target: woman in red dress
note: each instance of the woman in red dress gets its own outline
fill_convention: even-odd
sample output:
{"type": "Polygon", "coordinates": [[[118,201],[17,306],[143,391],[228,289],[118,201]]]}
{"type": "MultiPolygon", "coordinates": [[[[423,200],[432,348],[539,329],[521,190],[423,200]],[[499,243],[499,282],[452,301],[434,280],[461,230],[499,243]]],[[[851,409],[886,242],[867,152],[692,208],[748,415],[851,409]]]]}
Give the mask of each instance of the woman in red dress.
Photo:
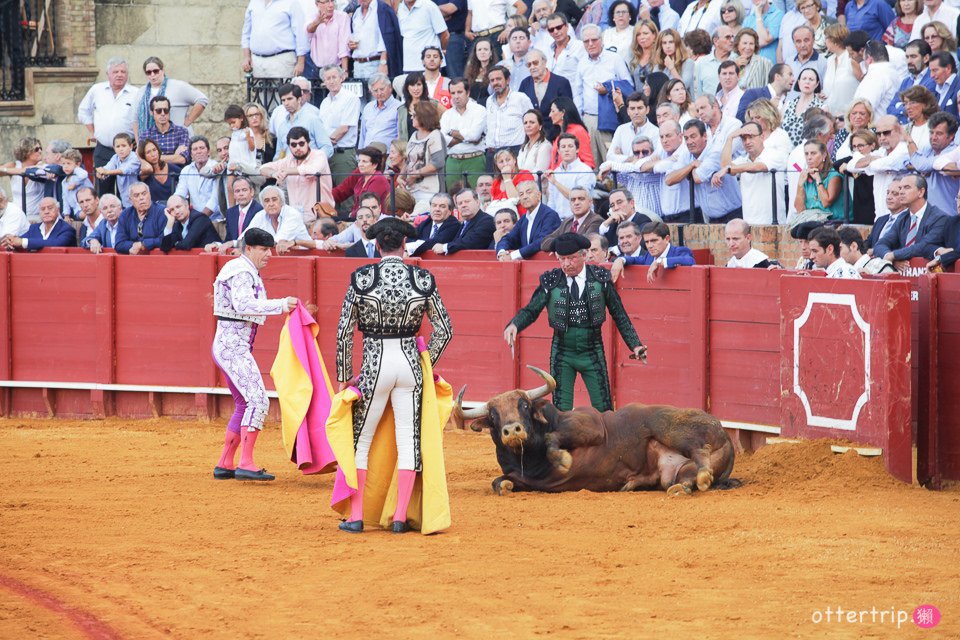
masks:
{"type": "Polygon", "coordinates": [[[551,155],[550,169],[555,169],[560,163],[557,146],[559,136],[563,133],[573,134],[578,140],[580,144],[578,154],[579,159],[592,168],[596,167],[594,158],[591,150],[590,137],[581,118],[576,106],[572,99],[565,97],[557,97],[550,107],[549,115],[552,125],[551,129],[553,144],[551,155]]]}

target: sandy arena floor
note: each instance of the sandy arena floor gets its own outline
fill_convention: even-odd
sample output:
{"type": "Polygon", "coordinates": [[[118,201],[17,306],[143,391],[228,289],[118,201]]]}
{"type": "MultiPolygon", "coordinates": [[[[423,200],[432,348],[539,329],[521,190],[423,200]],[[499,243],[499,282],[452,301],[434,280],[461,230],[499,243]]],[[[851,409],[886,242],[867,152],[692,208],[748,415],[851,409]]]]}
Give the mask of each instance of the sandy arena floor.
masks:
{"type": "Polygon", "coordinates": [[[935,493],[887,478],[878,461],[832,454],[823,443],[772,446],[738,459],[735,475],[746,483],[742,489],[675,498],[658,493],[493,496],[489,483],[498,473],[489,436],[464,432],[447,433],[446,447],[454,525],[448,532],[429,537],[372,531],[356,537],[337,532],[337,515],[328,508],[333,476],[303,477],[284,458],[276,425],[258,442],[258,462],[279,475],[276,483],[260,484],[214,481],[210,475],[221,445],[221,425],[162,420],[143,422],[0,420],[0,447],[6,460],[0,504],[0,638],[151,639],[376,637],[481,638],[870,638],[960,638],[960,490],[935,493]],[[895,619],[929,602],[944,616],[938,627],[928,631],[895,619]],[[855,620],[836,621],[836,607],[855,612],[855,620]]]}

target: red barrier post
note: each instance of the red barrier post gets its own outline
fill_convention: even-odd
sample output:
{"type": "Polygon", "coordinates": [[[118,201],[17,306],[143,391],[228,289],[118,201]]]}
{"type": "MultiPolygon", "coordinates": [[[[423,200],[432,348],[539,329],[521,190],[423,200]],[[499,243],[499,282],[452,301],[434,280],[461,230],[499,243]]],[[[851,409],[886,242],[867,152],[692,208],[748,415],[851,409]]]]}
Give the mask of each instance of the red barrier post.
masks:
{"type": "MultiPolygon", "coordinates": [[[[12,299],[10,288],[10,272],[11,254],[7,252],[0,252],[0,379],[7,380],[12,380],[12,319],[11,315],[12,299]]],[[[0,415],[6,416],[11,414],[11,390],[3,387],[0,391],[0,415]]]]}
{"type": "Polygon", "coordinates": [[[920,278],[918,284],[918,346],[917,350],[918,378],[917,397],[918,401],[917,442],[917,479],[920,484],[937,489],[941,488],[942,479],[939,462],[939,355],[938,351],[939,335],[939,290],[937,277],[932,273],[920,278]]]}
{"type": "MultiPolygon", "coordinates": [[[[117,256],[103,254],[95,257],[95,276],[96,280],[95,293],[95,342],[99,356],[96,362],[95,382],[103,384],[111,384],[115,382],[115,370],[114,366],[116,355],[115,332],[116,328],[115,307],[115,272],[117,256]]],[[[95,389],[90,391],[91,407],[94,417],[103,418],[114,413],[113,393],[95,389]]]]}
{"type": "Polygon", "coordinates": [[[881,447],[887,469],[895,477],[907,483],[912,482],[912,453],[910,411],[910,293],[908,284],[901,281],[859,281],[785,276],[780,279],[781,341],[781,394],[782,434],[788,437],[817,438],[841,438],[881,447]]]}

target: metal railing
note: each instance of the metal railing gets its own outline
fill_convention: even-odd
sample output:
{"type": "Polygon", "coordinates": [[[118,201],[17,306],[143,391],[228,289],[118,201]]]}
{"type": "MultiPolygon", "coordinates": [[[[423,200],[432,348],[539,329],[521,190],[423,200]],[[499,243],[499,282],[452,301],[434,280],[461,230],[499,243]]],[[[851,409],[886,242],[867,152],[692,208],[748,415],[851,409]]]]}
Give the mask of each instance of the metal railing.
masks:
{"type": "Polygon", "coordinates": [[[65,66],[65,57],[58,55],[55,19],[57,0],[0,0],[0,102],[26,100],[25,73],[27,67],[40,66],[65,66]]]}
{"type": "Polygon", "coordinates": [[[58,54],[55,16],[57,11],[57,0],[20,0],[20,11],[23,28],[27,66],[64,66],[65,58],[58,54]]]}

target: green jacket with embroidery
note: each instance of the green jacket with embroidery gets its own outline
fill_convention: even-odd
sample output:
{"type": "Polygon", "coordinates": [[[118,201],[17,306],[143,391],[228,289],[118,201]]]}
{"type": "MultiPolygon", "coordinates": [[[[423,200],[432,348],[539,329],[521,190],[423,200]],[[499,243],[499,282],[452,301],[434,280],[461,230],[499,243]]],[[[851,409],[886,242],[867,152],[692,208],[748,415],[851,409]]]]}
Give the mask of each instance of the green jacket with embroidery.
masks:
{"type": "MultiPolygon", "coordinates": [[[[586,264],[586,290],[588,313],[588,326],[599,331],[606,318],[606,309],[610,313],[624,341],[631,350],[642,344],[631,322],[607,269],[599,266],[586,264]]],[[[517,313],[511,322],[521,331],[536,321],[542,311],[546,306],[548,314],[548,322],[555,332],[564,333],[569,328],[568,307],[569,295],[566,276],[560,268],[544,272],[540,277],[540,282],[529,303],[517,313]]]]}

